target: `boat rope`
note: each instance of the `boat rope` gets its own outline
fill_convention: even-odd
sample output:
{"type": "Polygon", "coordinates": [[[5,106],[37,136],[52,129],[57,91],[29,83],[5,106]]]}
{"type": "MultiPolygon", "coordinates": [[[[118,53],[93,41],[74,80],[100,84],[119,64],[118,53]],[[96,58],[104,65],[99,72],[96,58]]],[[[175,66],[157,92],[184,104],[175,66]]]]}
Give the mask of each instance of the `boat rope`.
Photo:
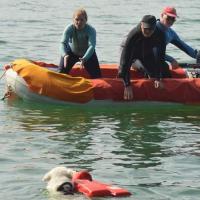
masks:
{"type": "Polygon", "coordinates": [[[6,72],[6,69],[1,76],[0,79],[1,80],[2,79],[6,72]]]}

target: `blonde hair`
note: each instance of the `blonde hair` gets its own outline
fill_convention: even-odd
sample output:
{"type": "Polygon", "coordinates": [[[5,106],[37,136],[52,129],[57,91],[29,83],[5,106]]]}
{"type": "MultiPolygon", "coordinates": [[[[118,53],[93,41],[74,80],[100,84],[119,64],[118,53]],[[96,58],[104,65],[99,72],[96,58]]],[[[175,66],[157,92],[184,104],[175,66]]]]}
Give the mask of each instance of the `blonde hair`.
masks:
{"type": "Polygon", "coordinates": [[[73,14],[73,18],[75,18],[76,15],[83,15],[85,18],[87,22],[88,18],[86,10],[82,8],[78,8],[80,9],[75,10],[73,14]]]}

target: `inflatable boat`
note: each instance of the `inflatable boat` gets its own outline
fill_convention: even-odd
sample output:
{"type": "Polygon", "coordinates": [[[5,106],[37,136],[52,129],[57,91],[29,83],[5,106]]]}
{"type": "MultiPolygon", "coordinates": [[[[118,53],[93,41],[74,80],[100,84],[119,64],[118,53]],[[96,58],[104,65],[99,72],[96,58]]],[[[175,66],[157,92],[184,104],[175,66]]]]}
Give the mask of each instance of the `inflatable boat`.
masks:
{"type": "Polygon", "coordinates": [[[181,67],[171,71],[172,78],[168,79],[163,79],[164,88],[160,89],[154,87],[154,80],[144,78],[142,73],[132,70],[131,71],[131,77],[134,77],[131,81],[134,97],[132,101],[125,101],[123,97],[124,88],[123,81],[117,77],[118,68],[117,64],[101,64],[101,69],[103,78],[99,79],[90,79],[86,71],[78,65],[72,69],[70,75],[58,73],[56,65],[52,64],[24,59],[18,59],[5,66],[6,81],[6,85],[10,93],[13,93],[23,99],[34,101],[43,101],[52,103],[67,104],[86,104],[96,102],[94,103],[117,102],[129,103],[142,102],[167,102],[189,104],[200,104],[200,79],[193,76],[188,76],[188,71],[181,67]]]}

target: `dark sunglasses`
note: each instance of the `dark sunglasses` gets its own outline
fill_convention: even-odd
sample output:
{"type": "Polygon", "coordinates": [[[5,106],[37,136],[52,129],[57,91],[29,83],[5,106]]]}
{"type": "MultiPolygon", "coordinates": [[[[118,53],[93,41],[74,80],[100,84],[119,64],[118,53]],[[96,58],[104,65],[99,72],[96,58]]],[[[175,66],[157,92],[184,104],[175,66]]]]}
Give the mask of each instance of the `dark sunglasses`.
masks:
{"type": "Polygon", "coordinates": [[[172,22],[176,21],[176,18],[174,17],[168,16],[168,14],[166,19],[169,21],[174,21],[172,22]]]}

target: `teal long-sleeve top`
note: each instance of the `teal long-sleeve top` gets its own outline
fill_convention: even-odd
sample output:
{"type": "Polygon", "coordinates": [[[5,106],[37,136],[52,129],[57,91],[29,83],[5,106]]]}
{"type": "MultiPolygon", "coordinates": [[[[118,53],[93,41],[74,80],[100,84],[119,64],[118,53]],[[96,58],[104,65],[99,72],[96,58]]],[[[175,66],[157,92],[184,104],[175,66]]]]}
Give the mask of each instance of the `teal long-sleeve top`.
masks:
{"type": "Polygon", "coordinates": [[[96,44],[96,31],[91,25],[87,24],[86,24],[84,28],[80,30],[77,30],[73,24],[69,24],[65,29],[62,36],[61,43],[60,52],[61,50],[61,55],[63,56],[67,55],[67,46],[69,45],[71,49],[72,52],[76,55],[81,57],[85,60],[87,61],[92,55],[94,53],[96,44]]]}

